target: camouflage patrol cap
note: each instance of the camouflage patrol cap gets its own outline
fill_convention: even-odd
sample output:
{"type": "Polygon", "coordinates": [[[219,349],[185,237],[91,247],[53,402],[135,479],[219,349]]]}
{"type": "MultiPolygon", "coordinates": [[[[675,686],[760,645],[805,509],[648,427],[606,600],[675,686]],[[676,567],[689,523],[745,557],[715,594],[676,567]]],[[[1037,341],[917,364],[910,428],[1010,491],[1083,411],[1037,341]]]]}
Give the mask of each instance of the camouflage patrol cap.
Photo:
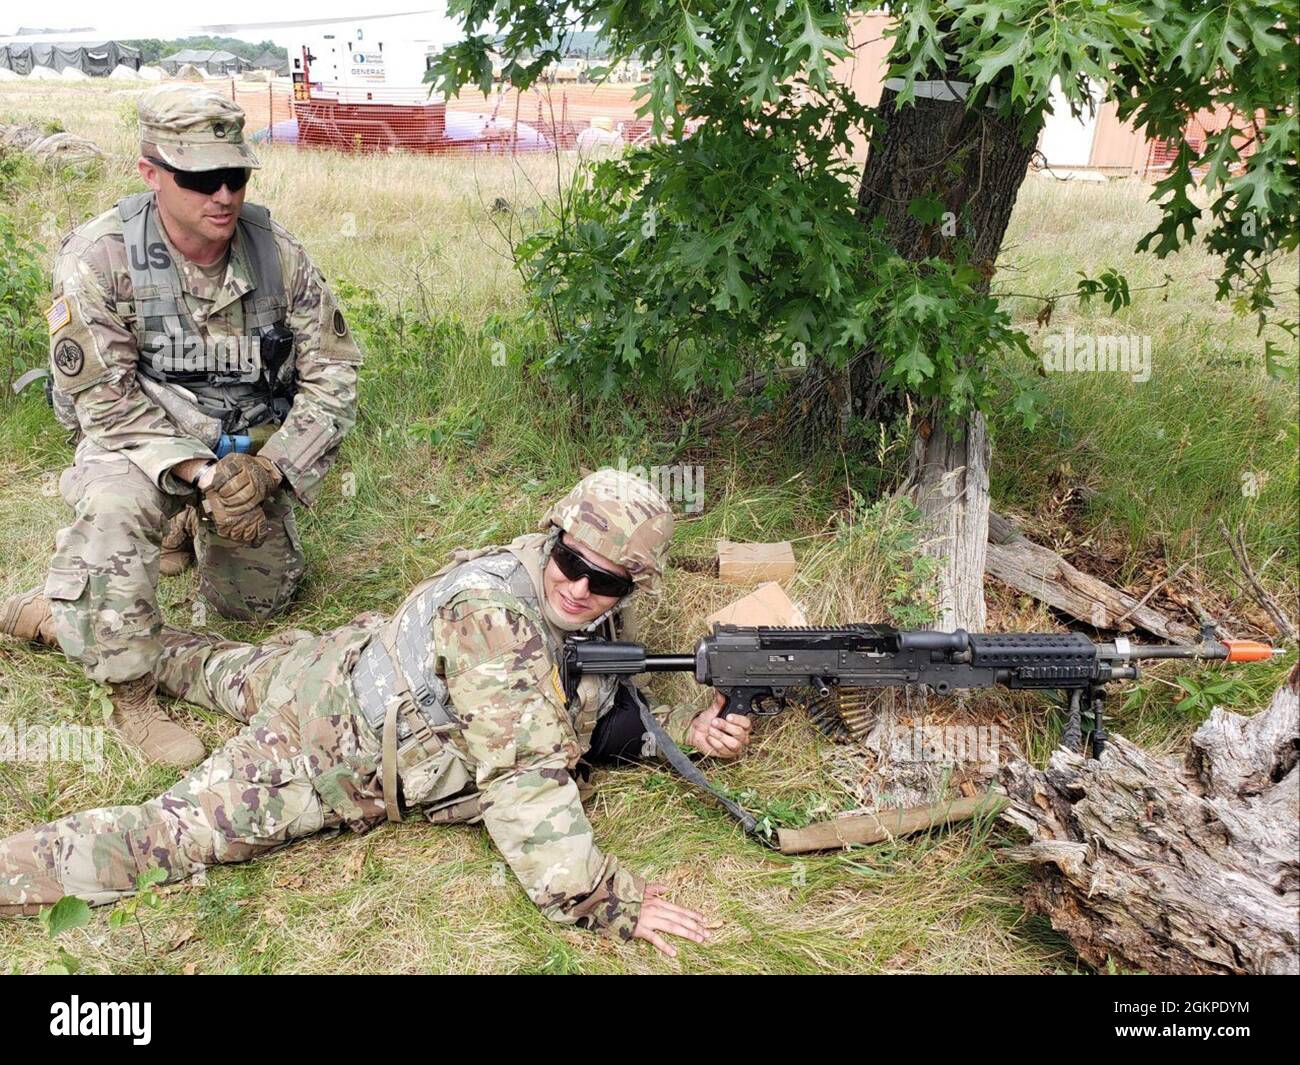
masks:
{"type": "Polygon", "coordinates": [[[261,165],[244,138],[244,112],[238,105],[217,91],[199,85],[159,85],[145,92],[137,102],[142,144],[150,147],[147,153],[180,170],[198,172],[232,167],[255,168],[261,165]]]}
{"type": "Polygon", "coordinates": [[[584,546],[625,567],[638,587],[654,588],[663,573],[674,525],[670,506],[660,493],[646,481],[626,472],[607,467],[586,476],[566,495],[553,505],[540,525],[543,530],[555,524],[584,546]]]}

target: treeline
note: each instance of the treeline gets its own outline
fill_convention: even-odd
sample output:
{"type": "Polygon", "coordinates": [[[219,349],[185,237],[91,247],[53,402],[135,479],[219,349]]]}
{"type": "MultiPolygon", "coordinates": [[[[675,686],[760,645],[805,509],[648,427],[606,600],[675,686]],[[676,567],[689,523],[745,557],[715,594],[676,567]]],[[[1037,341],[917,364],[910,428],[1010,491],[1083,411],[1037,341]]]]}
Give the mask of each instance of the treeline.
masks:
{"type": "Polygon", "coordinates": [[[152,39],[139,39],[123,40],[124,44],[140,49],[142,63],[148,65],[157,63],[160,59],[183,49],[208,50],[223,50],[251,61],[259,57],[264,51],[269,50],[278,57],[287,61],[288,56],[287,49],[268,40],[256,44],[225,36],[194,36],[170,40],[152,39]]]}

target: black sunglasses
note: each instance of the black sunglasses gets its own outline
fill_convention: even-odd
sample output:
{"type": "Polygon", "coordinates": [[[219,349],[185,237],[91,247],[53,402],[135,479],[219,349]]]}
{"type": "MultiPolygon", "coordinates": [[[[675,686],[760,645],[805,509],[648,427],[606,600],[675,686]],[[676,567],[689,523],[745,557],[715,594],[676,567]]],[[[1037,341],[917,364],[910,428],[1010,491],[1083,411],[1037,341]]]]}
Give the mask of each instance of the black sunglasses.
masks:
{"type": "Polygon", "coordinates": [[[214,195],[223,184],[233,193],[242,190],[248,182],[251,172],[249,168],[227,168],[197,172],[181,170],[156,158],[146,157],[150,162],[173,175],[178,186],[189,191],[193,191],[206,195],[214,195]]]}
{"type": "Polygon", "coordinates": [[[587,577],[589,590],[593,595],[620,598],[631,593],[634,588],[634,583],[630,578],[626,578],[594,566],[579,554],[564,544],[562,540],[557,540],[552,551],[552,557],[563,575],[572,582],[587,577]]]}

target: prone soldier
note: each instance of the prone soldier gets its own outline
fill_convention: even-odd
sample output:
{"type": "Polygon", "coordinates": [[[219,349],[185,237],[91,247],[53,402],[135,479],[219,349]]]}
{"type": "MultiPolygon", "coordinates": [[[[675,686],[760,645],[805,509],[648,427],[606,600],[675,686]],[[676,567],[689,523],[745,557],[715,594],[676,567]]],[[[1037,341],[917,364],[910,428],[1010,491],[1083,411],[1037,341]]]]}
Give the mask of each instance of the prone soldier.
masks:
{"type": "MultiPolygon", "coordinates": [[[[415,588],[390,620],[370,613],[326,634],[253,645],[165,629],[158,678],[166,692],[245,722],[243,730],[166,793],[140,806],[119,806],[72,815],[0,841],[0,913],[32,913],[68,894],[101,904],[132,892],[138,874],[157,865],[174,881],[216,863],[242,861],[325,828],[346,825],[360,832],[416,809],[432,822],[482,822],[529,895],[547,917],[619,939],[644,938],[667,955],[676,954],[665,934],[703,942],[709,937],[702,915],[664,899],[662,885],[649,883],[598,847],[582,806],[579,781],[593,764],[653,757],[647,735],[688,742],[705,755],[736,758],[749,742],[749,717],[718,718],[722,696],[701,714],[650,708],[627,677],[584,677],[571,698],[561,683],[559,665],[564,635],[584,631],[611,639],[628,638],[633,593],[660,582],[674,523],[669,506],[653,486],[609,467],[588,476],[548,511],[538,532],[498,547],[454,554],[452,562],[415,588]]],[[[18,637],[47,643],[46,612],[34,610],[18,637]]]]}
{"type": "Polygon", "coordinates": [[[138,168],[150,191],[128,197],[65,237],[56,258],[49,312],[51,392],[57,418],[78,436],[74,462],[61,478],[60,492],[74,511],[73,523],[59,532],[44,586],[0,603],[0,631],[15,632],[51,604],[45,631],[96,681],[110,686],[113,725],[152,760],[187,768],[204,757],[201,741],[166,717],[156,698],[156,675],[163,644],[156,590],[159,572],[183,568],[192,538],[203,598],[226,618],[267,619],[287,608],[305,569],[291,501],[311,505],[342,440],[355,421],[358,349],[325,281],[300,244],[261,207],[244,201],[246,183],[259,162],[243,138],[243,111],[216,91],[192,86],[162,86],[144,93],[137,104],[142,137],[138,168]]]}

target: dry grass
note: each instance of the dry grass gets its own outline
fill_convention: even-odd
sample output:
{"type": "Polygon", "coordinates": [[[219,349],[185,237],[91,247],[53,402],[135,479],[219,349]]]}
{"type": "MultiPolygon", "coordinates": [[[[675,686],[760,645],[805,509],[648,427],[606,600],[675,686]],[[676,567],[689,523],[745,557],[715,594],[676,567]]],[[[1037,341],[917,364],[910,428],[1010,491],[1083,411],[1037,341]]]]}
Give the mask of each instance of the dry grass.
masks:
{"type": "MultiPolygon", "coordinates": [[[[527,529],[582,466],[701,462],[705,477],[705,509],[680,521],[667,589],[647,605],[643,630],[658,649],[687,647],[707,613],[735,596],[703,567],[716,539],[793,539],[802,569],[789,590],[815,621],[887,618],[910,574],[904,514],[888,508],[870,514],[852,506],[843,456],[800,453],[776,432],[757,442],[729,437],[669,444],[663,424],[613,408],[578,405],[519,367],[541,353],[536,338],[515,321],[525,302],[488,208],[499,195],[524,212],[555,182],[554,162],[340,156],[268,147],[252,190],[305,244],[330,280],[376,291],[374,305],[359,294],[347,309],[368,344],[360,420],[316,509],[301,516],[311,572],[288,625],[325,629],[363,609],[391,607],[456,546],[503,542],[527,529]],[[510,366],[496,367],[487,356],[496,335],[510,348],[510,366]]],[[[136,929],[109,930],[106,912],[60,941],[91,972],[485,971],[490,972],[1051,972],[1078,968],[1066,943],[1017,905],[1024,869],[997,856],[1007,830],[983,824],[838,855],[786,859],[745,840],[726,817],[664,772],[642,767],[607,775],[588,809],[603,847],[673,886],[673,898],[720,921],[717,939],[706,947],[685,946],[676,962],[547,923],[523,895],[481,829],[408,824],[307,840],[262,861],[209,871],[203,883],[180,885],[136,929]]],[[[0,120],[46,121],[53,116],[107,148],[110,160],[86,176],[48,175],[15,210],[29,231],[65,230],[133,190],[132,89],[0,84],[0,120]]],[[[6,546],[2,595],[39,580],[66,509],[49,488],[70,452],[40,403],[30,398],[0,403],[0,542],[6,546]]],[[[1024,273],[1012,286],[1052,292],[1070,281],[1069,246],[1123,250],[1151,216],[1136,194],[1122,188],[1089,207],[1081,225],[1078,199],[1096,191],[1027,188],[1013,228],[1024,273]],[[1056,248],[1050,263],[1028,259],[1028,249],[1056,248]]],[[[100,773],[68,765],[0,764],[0,835],[89,806],[141,801],[171,783],[109,737],[100,773]]],[[[854,798],[834,774],[833,750],[800,714],[761,725],[751,756],[716,771],[718,782],[809,817],[843,808],[854,798]]],[[[78,669],[57,656],[0,643],[0,723],[95,722],[100,705],[78,669]]],[[[54,952],[35,921],[0,921],[0,952],[18,972],[38,970],[54,952]]],[[[1042,755],[1053,734],[1036,702],[1001,700],[1026,749],[1042,755]]],[[[1005,459],[1026,483],[1038,484],[1056,441],[1045,433],[1018,440],[1005,459]]],[[[1179,316],[1215,329],[1202,263],[1181,281],[1179,316]]],[[[1002,626],[1044,629],[1053,623],[1039,607],[994,589],[993,615],[1002,626]]],[[[1173,742],[1196,723],[1138,707],[1134,726],[1173,742]]],[[[234,732],[234,722],[178,706],[174,712],[212,745],[234,732]]],[[[187,624],[193,577],[165,581],[161,595],[170,621],[187,624]]],[[[704,698],[680,677],[652,689],[667,702],[704,698]]],[[[249,628],[212,619],[215,627],[237,638],[267,635],[277,627],[249,628]]],[[[1147,307],[1147,329],[1176,324],[1147,307]]],[[[1027,490],[1011,493],[1023,507],[1040,497],[1027,490]]],[[[1114,411],[1093,396],[1092,411],[1114,411]]]]}

